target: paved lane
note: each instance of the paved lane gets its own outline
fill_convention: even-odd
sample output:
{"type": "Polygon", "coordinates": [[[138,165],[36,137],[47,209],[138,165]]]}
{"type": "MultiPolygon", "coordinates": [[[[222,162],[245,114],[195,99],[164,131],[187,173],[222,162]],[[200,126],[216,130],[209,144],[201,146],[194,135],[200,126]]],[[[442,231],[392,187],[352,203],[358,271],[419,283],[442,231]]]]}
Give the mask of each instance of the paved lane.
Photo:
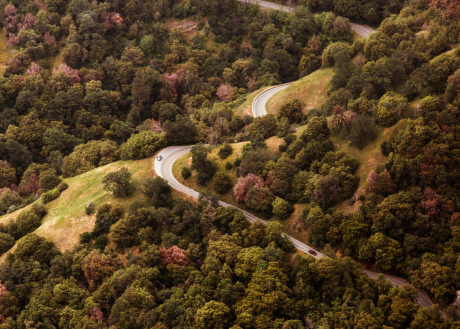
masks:
{"type": "MultiPolygon", "coordinates": [[[[268,8],[281,11],[288,12],[290,13],[294,11],[294,8],[286,6],[284,6],[269,2],[261,0],[239,0],[240,2],[247,3],[257,4],[264,8],[268,8]]],[[[367,26],[352,23],[351,25],[351,29],[356,32],[364,38],[368,37],[368,36],[374,32],[375,31],[371,28],[367,26]]],[[[313,14],[310,15],[313,16],[313,14]]]]}

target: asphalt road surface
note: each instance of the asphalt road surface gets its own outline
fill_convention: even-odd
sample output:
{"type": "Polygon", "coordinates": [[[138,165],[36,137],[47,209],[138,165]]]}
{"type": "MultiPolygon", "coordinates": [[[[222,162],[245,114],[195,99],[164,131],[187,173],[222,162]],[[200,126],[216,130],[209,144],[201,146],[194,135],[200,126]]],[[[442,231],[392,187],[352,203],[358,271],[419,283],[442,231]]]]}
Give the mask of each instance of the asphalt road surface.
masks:
{"type": "MultiPolygon", "coordinates": [[[[268,8],[287,12],[291,12],[295,9],[294,8],[273,3],[261,0],[239,0],[240,2],[256,4],[264,8],[268,8]]],[[[352,25],[351,29],[359,34],[364,38],[368,37],[368,36],[374,32],[374,30],[367,26],[352,23],[351,26],[352,25]]]]}
{"type": "MultiPolygon", "coordinates": [[[[199,197],[199,193],[179,183],[172,173],[172,167],[175,161],[179,159],[183,155],[190,152],[193,145],[187,146],[178,146],[168,147],[162,150],[157,154],[162,156],[161,162],[155,159],[154,164],[155,173],[167,180],[170,185],[175,189],[192,197],[197,198],[199,197]]],[[[328,257],[317,250],[289,236],[288,237],[296,248],[306,253],[311,249],[316,252],[315,258],[328,257]]],[[[418,290],[416,297],[420,305],[427,308],[432,305],[431,301],[426,293],[422,290],[418,290]]],[[[405,279],[389,275],[384,274],[384,277],[390,281],[392,285],[400,287],[407,282],[405,279]]],[[[241,210],[249,222],[253,222],[259,220],[266,224],[266,221],[258,218],[247,211],[241,210]]],[[[372,279],[376,279],[379,273],[363,270],[366,275],[372,279]]],[[[220,204],[224,207],[233,206],[220,200],[220,204]]],[[[263,109],[265,109],[265,104],[263,104],[263,109]]]]}
{"type": "MultiPolygon", "coordinates": [[[[172,173],[173,163],[183,155],[190,151],[193,145],[187,146],[178,146],[168,147],[160,151],[157,155],[161,155],[162,159],[161,162],[155,159],[154,164],[155,173],[167,180],[170,185],[175,189],[192,197],[199,198],[199,193],[179,183],[172,173]]],[[[278,92],[288,87],[291,83],[275,86],[264,91],[255,98],[252,104],[252,110],[254,117],[262,116],[267,114],[266,109],[266,104],[271,97],[278,92]]],[[[288,237],[296,248],[306,253],[310,250],[314,250],[317,255],[310,255],[316,258],[328,257],[311,247],[289,236],[288,237]]],[[[239,0],[243,2],[257,3],[261,6],[291,12],[293,8],[277,5],[266,1],[246,0],[239,0]]],[[[418,290],[416,297],[419,304],[426,308],[430,307],[432,303],[427,294],[422,290],[418,290]]],[[[368,27],[356,24],[352,24],[352,29],[365,38],[375,31],[368,27]]],[[[400,287],[407,282],[405,279],[389,275],[384,274],[384,277],[390,281],[392,285],[400,287]]],[[[266,221],[258,218],[250,213],[241,209],[247,220],[251,223],[258,220],[266,224],[266,221]]],[[[363,270],[366,275],[372,279],[376,279],[379,273],[363,270]]],[[[222,206],[227,207],[233,205],[220,201],[219,202],[222,206]]]]}

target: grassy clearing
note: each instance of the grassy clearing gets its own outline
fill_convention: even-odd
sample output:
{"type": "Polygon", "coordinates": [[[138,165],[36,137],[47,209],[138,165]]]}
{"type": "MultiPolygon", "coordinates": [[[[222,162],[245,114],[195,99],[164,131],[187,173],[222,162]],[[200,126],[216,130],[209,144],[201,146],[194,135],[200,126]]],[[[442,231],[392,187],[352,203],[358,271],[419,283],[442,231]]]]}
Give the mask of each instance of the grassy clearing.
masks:
{"type": "Polygon", "coordinates": [[[0,33],[0,76],[3,76],[4,71],[6,70],[8,61],[12,58],[14,52],[14,48],[11,44],[10,46],[7,42],[7,39],[5,33],[1,32],[3,33],[0,33]]]}
{"type": "Polygon", "coordinates": [[[244,103],[237,107],[233,110],[234,113],[240,115],[241,117],[246,114],[252,116],[253,116],[252,109],[252,103],[255,97],[263,91],[270,87],[264,87],[247,95],[244,103]]]}
{"type": "Polygon", "coordinates": [[[267,113],[271,113],[275,114],[279,106],[285,101],[291,99],[298,99],[302,107],[302,112],[307,113],[310,109],[319,107],[327,97],[327,94],[333,74],[333,68],[327,68],[318,70],[303,78],[295,82],[285,89],[278,92],[267,102],[266,107],[267,113]]]}
{"type": "MultiPolygon", "coordinates": [[[[79,234],[92,230],[96,219],[94,214],[88,216],[85,212],[85,207],[92,201],[96,208],[105,203],[109,203],[122,206],[126,212],[131,203],[140,197],[139,192],[135,192],[128,198],[116,198],[110,193],[103,189],[102,179],[107,173],[118,170],[122,167],[127,167],[132,175],[136,187],[141,182],[147,178],[155,175],[153,167],[153,157],[147,159],[136,161],[119,161],[93,170],[78,176],[63,180],[70,186],[57,199],[50,202],[45,206],[49,213],[44,218],[41,225],[34,233],[42,236],[52,241],[61,252],[66,249],[70,249],[75,245],[79,243],[79,234]]],[[[21,211],[28,208],[23,208],[11,214],[0,217],[0,223],[4,223],[10,220],[15,220],[21,211]]],[[[6,252],[0,259],[3,260],[6,256],[6,252]]]]}
{"type": "MultiPolygon", "coordinates": [[[[370,172],[375,169],[378,164],[384,163],[387,161],[387,157],[382,154],[380,146],[384,141],[389,139],[393,127],[387,128],[377,127],[377,138],[366,146],[361,150],[355,147],[351,146],[348,142],[343,140],[337,136],[333,136],[331,138],[335,145],[336,151],[342,151],[359,161],[360,165],[356,173],[360,180],[360,182],[355,194],[357,196],[365,194],[368,188],[367,182],[367,178],[370,172]]],[[[344,201],[335,206],[335,208],[351,213],[359,209],[359,207],[362,203],[358,201],[352,207],[345,201],[344,201]]]]}

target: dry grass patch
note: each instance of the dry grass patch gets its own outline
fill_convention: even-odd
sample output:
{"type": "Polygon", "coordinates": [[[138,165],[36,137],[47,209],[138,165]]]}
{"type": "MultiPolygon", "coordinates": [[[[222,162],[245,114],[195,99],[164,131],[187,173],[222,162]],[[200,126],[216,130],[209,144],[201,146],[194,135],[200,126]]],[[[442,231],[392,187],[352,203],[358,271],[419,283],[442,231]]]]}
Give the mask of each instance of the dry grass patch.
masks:
{"type": "MultiPolygon", "coordinates": [[[[360,180],[359,185],[355,193],[355,197],[366,193],[368,188],[367,182],[367,178],[370,172],[375,169],[378,164],[386,163],[387,157],[382,154],[380,147],[384,140],[388,140],[391,132],[395,127],[385,128],[377,127],[377,138],[366,146],[361,150],[352,146],[348,142],[341,139],[337,136],[333,136],[331,138],[335,145],[337,151],[342,151],[359,161],[360,165],[355,174],[359,177],[360,180]]],[[[358,201],[351,207],[346,201],[342,201],[335,208],[351,213],[359,209],[362,202],[358,201]]]]}
{"type": "MultiPolygon", "coordinates": [[[[121,206],[126,212],[130,204],[141,196],[139,192],[135,191],[129,198],[116,198],[110,193],[104,190],[102,182],[103,177],[110,172],[117,171],[123,167],[127,167],[132,175],[135,186],[139,185],[146,178],[154,176],[153,162],[154,157],[137,161],[118,161],[96,169],[75,177],[69,178],[63,180],[70,186],[58,198],[45,205],[48,213],[43,219],[42,224],[34,233],[44,237],[52,241],[59,250],[63,251],[67,249],[72,249],[74,245],[79,244],[79,234],[92,231],[96,218],[94,214],[88,216],[85,212],[85,208],[91,201],[98,208],[101,204],[108,203],[121,206]]],[[[0,217],[0,223],[4,223],[10,220],[15,220],[21,211],[29,209],[30,205],[28,207],[18,210],[11,214],[0,217]]]]}
{"type": "Polygon", "coordinates": [[[283,230],[290,236],[300,241],[304,242],[308,242],[308,234],[307,230],[305,230],[302,218],[302,211],[308,206],[305,204],[295,204],[293,213],[285,220],[278,220],[283,226],[283,230]]]}
{"type": "Polygon", "coordinates": [[[4,71],[6,70],[8,61],[12,58],[14,52],[14,48],[13,46],[8,44],[7,39],[5,33],[1,32],[3,33],[0,33],[0,76],[3,76],[4,71]]]}
{"type": "Polygon", "coordinates": [[[310,109],[320,107],[327,97],[327,94],[333,74],[333,68],[327,68],[318,70],[303,78],[295,82],[285,89],[280,91],[270,98],[266,105],[267,113],[271,113],[275,114],[279,106],[285,101],[291,99],[298,99],[302,107],[302,112],[307,113],[310,109]]]}

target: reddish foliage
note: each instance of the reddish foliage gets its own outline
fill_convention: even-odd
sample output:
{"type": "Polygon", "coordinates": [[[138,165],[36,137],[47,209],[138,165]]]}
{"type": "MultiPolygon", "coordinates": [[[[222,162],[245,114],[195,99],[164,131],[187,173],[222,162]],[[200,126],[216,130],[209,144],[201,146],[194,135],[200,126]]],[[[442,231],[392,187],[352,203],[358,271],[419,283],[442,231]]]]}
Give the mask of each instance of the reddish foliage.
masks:
{"type": "Polygon", "coordinates": [[[163,265],[173,264],[180,265],[182,266],[187,264],[188,260],[188,257],[185,250],[182,249],[177,246],[173,246],[172,248],[168,249],[164,248],[164,247],[160,249],[160,255],[162,262],[163,265]]]}
{"type": "Polygon", "coordinates": [[[435,191],[428,187],[428,188],[425,189],[423,193],[426,200],[432,200],[437,199],[437,196],[435,191]]]}
{"type": "Polygon", "coordinates": [[[440,125],[441,130],[446,133],[448,133],[450,131],[450,127],[446,125],[440,125]]]}
{"type": "Polygon", "coordinates": [[[432,218],[434,218],[434,219],[438,217],[440,211],[439,208],[439,202],[436,199],[423,201],[422,200],[421,205],[422,210],[432,218]]]}
{"type": "Polygon", "coordinates": [[[39,177],[34,173],[32,174],[31,174],[26,184],[21,185],[22,190],[28,195],[35,194],[38,192],[39,188],[39,177]]]}
{"type": "Polygon", "coordinates": [[[374,193],[379,193],[385,195],[387,195],[392,193],[394,189],[394,185],[393,181],[389,172],[385,169],[383,173],[379,175],[373,171],[370,172],[367,179],[368,187],[369,192],[374,193]]]}
{"type": "Polygon", "coordinates": [[[456,0],[431,0],[429,4],[430,8],[431,7],[441,8],[444,12],[444,14],[447,20],[459,20],[460,18],[460,1],[456,0]]]}
{"type": "Polygon", "coordinates": [[[88,255],[87,255],[83,262],[83,269],[84,275],[89,285],[93,288],[99,283],[103,281],[103,279],[112,275],[115,269],[115,265],[112,259],[105,255],[100,253],[98,250],[94,250],[88,255]]]}
{"type": "Polygon", "coordinates": [[[47,31],[44,35],[44,40],[47,45],[53,50],[55,50],[57,44],[54,36],[51,36],[47,31]]]}
{"type": "Polygon", "coordinates": [[[5,318],[1,313],[0,316],[0,324],[1,324],[5,323],[6,319],[5,318]]]}
{"type": "Polygon", "coordinates": [[[269,187],[271,187],[271,186],[273,183],[276,177],[274,171],[273,170],[269,171],[269,172],[265,181],[265,185],[269,187]]]}
{"type": "Polygon", "coordinates": [[[11,3],[7,5],[4,10],[4,13],[6,17],[12,17],[16,15],[17,11],[15,6],[11,3]]]}
{"type": "Polygon", "coordinates": [[[98,323],[104,322],[105,320],[105,318],[103,314],[96,305],[90,311],[90,315],[92,319],[96,321],[98,323]]]}
{"type": "Polygon", "coordinates": [[[26,72],[26,75],[30,77],[30,76],[34,76],[36,74],[41,73],[42,68],[41,67],[41,66],[34,62],[32,62],[26,72]]]}
{"type": "Polygon", "coordinates": [[[106,27],[110,27],[113,25],[119,24],[123,23],[123,19],[120,15],[119,13],[113,12],[105,12],[100,14],[102,19],[105,23],[106,27]]]}
{"type": "Polygon", "coordinates": [[[15,34],[11,33],[9,33],[8,36],[8,44],[13,45],[15,45],[19,43],[19,39],[15,34]]]}
{"type": "Polygon", "coordinates": [[[31,58],[26,53],[22,52],[17,52],[14,57],[10,59],[9,63],[8,61],[8,66],[11,71],[15,73],[19,72],[30,65],[31,61],[31,58]]]}
{"type": "Polygon", "coordinates": [[[234,196],[236,201],[238,202],[245,201],[246,199],[246,194],[250,187],[254,186],[255,187],[263,187],[265,186],[264,181],[262,178],[253,174],[249,174],[245,177],[240,177],[234,187],[234,196]]]}
{"type": "Polygon", "coordinates": [[[77,69],[71,69],[68,65],[64,64],[62,64],[57,68],[52,71],[53,76],[61,72],[69,76],[71,80],[73,85],[80,82],[79,70],[77,69]]]}
{"type": "Polygon", "coordinates": [[[19,189],[19,187],[15,184],[11,184],[10,189],[12,191],[13,191],[17,192],[19,189]]]}
{"type": "Polygon", "coordinates": [[[232,89],[231,85],[223,83],[223,84],[220,85],[217,91],[217,96],[222,100],[230,100],[231,93],[232,89]]]}
{"type": "Polygon", "coordinates": [[[36,16],[35,16],[30,13],[28,13],[25,17],[23,23],[28,26],[27,27],[31,29],[35,27],[37,20],[38,20],[36,16]]]}

